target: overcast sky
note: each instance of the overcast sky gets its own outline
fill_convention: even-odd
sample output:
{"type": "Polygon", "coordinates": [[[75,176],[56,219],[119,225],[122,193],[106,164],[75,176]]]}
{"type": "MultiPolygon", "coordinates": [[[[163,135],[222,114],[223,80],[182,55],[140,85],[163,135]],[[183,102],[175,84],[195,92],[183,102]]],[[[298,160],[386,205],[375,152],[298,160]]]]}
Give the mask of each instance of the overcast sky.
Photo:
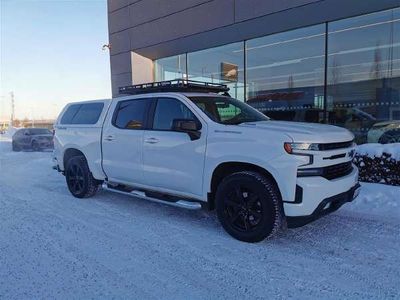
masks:
{"type": "Polygon", "coordinates": [[[52,0],[47,1],[39,0],[0,0],[1,6],[1,56],[0,120],[10,117],[10,92],[14,91],[16,118],[55,118],[66,102],[88,99],[107,98],[111,96],[109,61],[109,51],[102,51],[102,45],[108,43],[107,20],[107,7],[106,0],[76,0],[72,1],[52,0]]]}

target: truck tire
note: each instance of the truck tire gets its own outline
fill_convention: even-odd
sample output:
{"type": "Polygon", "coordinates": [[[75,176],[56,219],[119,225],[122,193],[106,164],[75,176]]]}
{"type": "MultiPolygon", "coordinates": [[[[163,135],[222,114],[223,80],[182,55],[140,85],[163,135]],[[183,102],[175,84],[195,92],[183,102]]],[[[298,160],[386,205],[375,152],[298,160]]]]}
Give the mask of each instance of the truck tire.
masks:
{"type": "Polygon", "coordinates": [[[15,142],[13,140],[12,145],[12,151],[18,152],[22,150],[21,149],[19,145],[15,142]]]}
{"type": "Polygon", "coordinates": [[[98,190],[99,186],[99,182],[93,177],[91,173],[86,160],[83,155],[71,157],[68,161],[66,167],[65,175],[68,188],[72,195],[77,198],[87,198],[95,195],[98,190]]]}
{"type": "Polygon", "coordinates": [[[216,193],[216,205],[217,215],[224,229],[233,237],[241,241],[248,242],[258,242],[275,235],[283,226],[284,222],[282,202],[278,189],[273,181],[256,172],[250,171],[241,171],[243,172],[234,173],[225,177],[218,187],[216,193]]]}
{"type": "Polygon", "coordinates": [[[400,143],[400,129],[394,129],[386,132],[381,136],[378,142],[382,144],[396,143],[400,143]]]}
{"type": "Polygon", "coordinates": [[[38,142],[34,140],[33,142],[32,140],[31,149],[36,152],[41,150],[38,142]]]}

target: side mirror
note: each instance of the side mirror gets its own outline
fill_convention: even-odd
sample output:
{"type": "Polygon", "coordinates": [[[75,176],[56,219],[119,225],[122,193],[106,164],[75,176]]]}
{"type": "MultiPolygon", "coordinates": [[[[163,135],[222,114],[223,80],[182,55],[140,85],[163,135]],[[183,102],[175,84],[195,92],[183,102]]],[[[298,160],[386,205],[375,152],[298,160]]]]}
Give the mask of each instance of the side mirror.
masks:
{"type": "Polygon", "coordinates": [[[25,132],[24,133],[25,136],[29,136],[31,134],[27,131],[25,132]]]}
{"type": "Polygon", "coordinates": [[[200,138],[201,134],[200,130],[202,126],[201,127],[201,123],[192,119],[174,119],[173,121],[172,128],[174,131],[183,132],[187,133],[189,136],[191,140],[196,140],[200,138]]]}

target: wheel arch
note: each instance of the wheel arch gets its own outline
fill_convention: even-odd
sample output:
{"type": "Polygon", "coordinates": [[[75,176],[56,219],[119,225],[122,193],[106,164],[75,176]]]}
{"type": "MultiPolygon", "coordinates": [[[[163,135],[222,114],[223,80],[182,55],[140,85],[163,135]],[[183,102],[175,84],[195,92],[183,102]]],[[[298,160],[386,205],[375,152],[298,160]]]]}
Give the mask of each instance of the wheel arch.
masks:
{"type": "Polygon", "coordinates": [[[100,148],[97,143],[91,143],[89,146],[85,145],[82,147],[74,143],[72,144],[58,145],[56,142],[54,147],[55,151],[55,155],[58,161],[61,170],[64,171],[69,158],[75,155],[80,155],[84,156],[91,172],[92,172],[94,178],[98,180],[104,180],[106,177],[102,169],[101,162],[102,164],[102,157],[101,153],[100,148]]]}
{"type": "Polygon", "coordinates": [[[223,162],[218,165],[214,168],[209,186],[209,191],[207,199],[208,205],[210,210],[215,209],[215,193],[219,184],[227,175],[243,171],[253,171],[259,173],[267,178],[272,180],[276,186],[279,193],[280,198],[282,199],[282,195],[278,183],[272,173],[266,169],[255,164],[250,163],[246,162],[234,161],[227,162],[223,162]]]}
{"type": "Polygon", "coordinates": [[[64,171],[66,168],[66,164],[70,158],[77,156],[84,156],[86,160],[87,159],[84,153],[81,151],[75,148],[69,148],[65,150],[63,156],[63,163],[64,171]]]}
{"type": "Polygon", "coordinates": [[[387,143],[389,135],[398,136],[400,137],[400,128],[392,128],[382,133],[382,134],[379,138],[378,143],[385,144],[387,143]]]}
{"type": "Polygon", "coordinates": [[[74,197],[81,198],[87,198],[93,196],[97,191],[102,181],[94,178],[91,170],[87,162],[87,159],[83,152],[75,148],[68,148],[64,153],[63,157],[63,161],[64,165],[73,158],[77,157],[78,162],[75,164],[79,166],[75,172],[73,167],[71,170],[66,170],[65,174],[68,187],[71,193],[74,197]],[[76,177],[79,175],[78,170],[79,168],[81,171],[80,178],[76,177]],[[71,183],[71,179],[75,181],[75,183],[71,183]],[[78,180],[80,183],[77,184],[78,180]]]}

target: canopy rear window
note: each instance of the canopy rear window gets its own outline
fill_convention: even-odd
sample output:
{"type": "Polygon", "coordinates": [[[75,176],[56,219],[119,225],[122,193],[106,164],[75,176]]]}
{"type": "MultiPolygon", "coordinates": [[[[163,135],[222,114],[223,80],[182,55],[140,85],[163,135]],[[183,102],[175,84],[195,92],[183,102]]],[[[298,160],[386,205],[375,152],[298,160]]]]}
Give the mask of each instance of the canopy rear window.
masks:
{"type": "Polygon", "coordinates": [[[66,111],[61,119],[60,124],[82,124],[87,125],[92,124],[96,124],[98,121],[104,106],[104,103],[88,103],[84,104],[76,104],[70,105],[66,111]]]}

